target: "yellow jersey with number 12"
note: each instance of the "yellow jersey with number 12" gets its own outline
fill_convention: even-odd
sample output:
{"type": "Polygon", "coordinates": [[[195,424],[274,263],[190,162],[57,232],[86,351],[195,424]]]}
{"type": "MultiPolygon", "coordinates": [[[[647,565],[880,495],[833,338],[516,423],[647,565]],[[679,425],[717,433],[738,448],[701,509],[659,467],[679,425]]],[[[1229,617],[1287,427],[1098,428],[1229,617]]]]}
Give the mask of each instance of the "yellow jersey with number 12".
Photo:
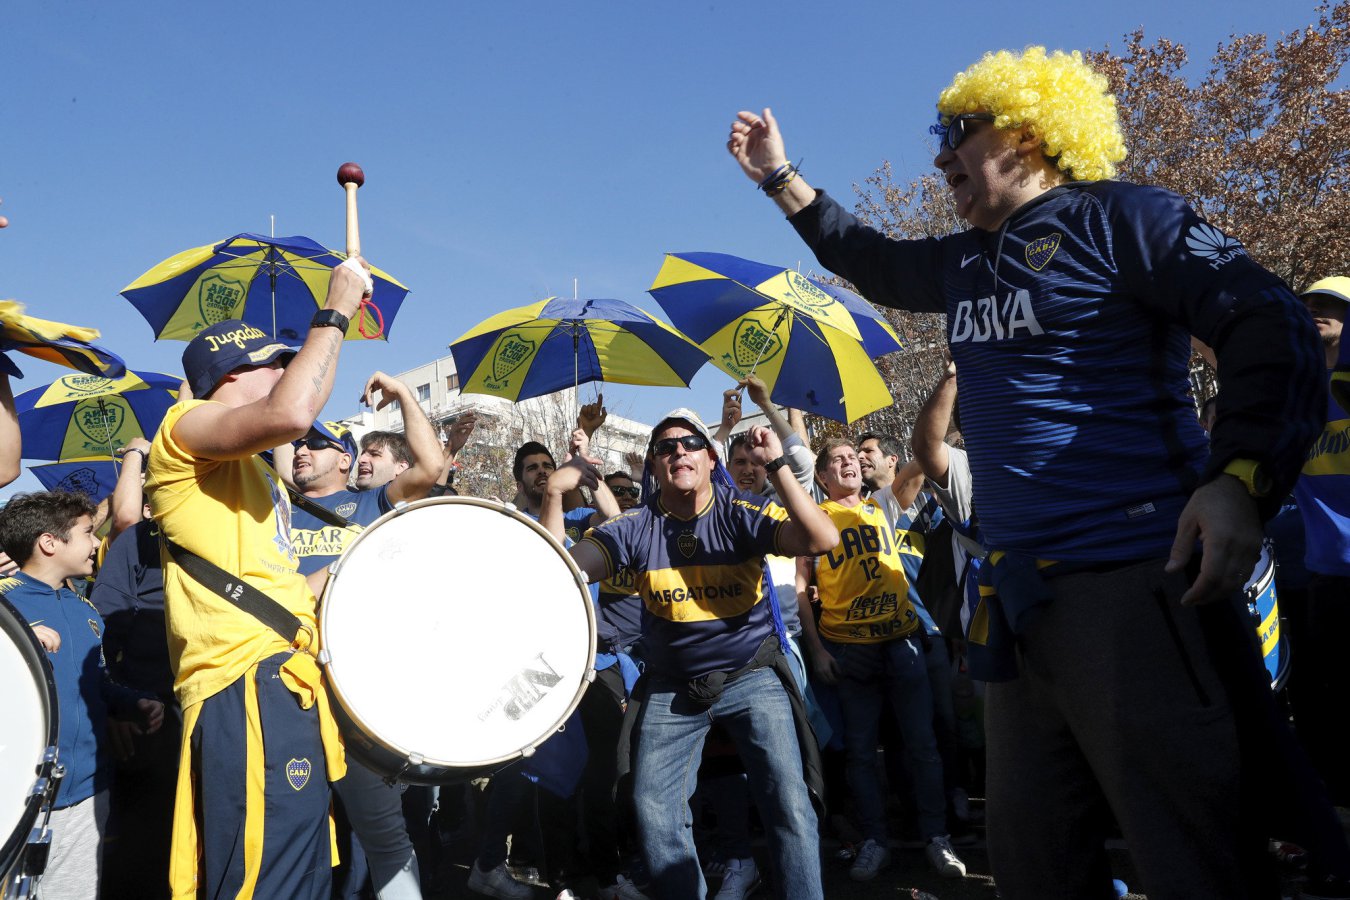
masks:
{"type": "Polygon", "coordinates": [[[816,558],[816,574],[821,606],[818,630],[822,638],[839,643],[880,643],[908,635],[918,627],[919,619],[908,595],[909,589],[901,554],[885,514],[875,501],[864,500],[852,508],[831,500],[820,504],[840,532],[840,544],[832,551],[816,558]]]}

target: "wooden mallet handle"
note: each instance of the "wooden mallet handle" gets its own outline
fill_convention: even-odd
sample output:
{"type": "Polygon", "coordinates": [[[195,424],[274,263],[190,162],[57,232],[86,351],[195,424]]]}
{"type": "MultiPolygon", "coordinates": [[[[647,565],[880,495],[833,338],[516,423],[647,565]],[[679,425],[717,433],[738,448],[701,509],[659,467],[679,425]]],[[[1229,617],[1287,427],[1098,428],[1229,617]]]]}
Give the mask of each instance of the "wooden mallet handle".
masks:
{"type": "Polygon", "coordinates": [[[343,186],[346,194],[346,253],[349,258],[360,255],[360,242],[357,199],[357,189],[364,184],[364,173],[361,167],[353,162],[348,162],[339,167],[337,174],[338,183],[343,186]]]}

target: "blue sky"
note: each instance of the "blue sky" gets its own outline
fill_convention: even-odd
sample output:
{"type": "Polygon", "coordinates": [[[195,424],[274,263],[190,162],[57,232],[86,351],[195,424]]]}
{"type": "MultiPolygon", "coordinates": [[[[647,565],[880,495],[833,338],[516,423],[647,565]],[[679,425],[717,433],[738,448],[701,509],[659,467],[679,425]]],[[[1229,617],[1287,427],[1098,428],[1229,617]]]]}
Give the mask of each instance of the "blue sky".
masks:
{"type": "MultiPolygon", "coordinates": [[[[1313,0],[1184,4],[1154,0],[1073,9],[1059,4],[750,3],[272,3],[206,4],[148,1],[130,4],[88,2],[10,3],[0,13],[5,89],[0,105],[0,199],[12,225],[0,233],[0,298],[21,300],[34,315],[96,327],[133,368],[178,372],[183,343],[153,341],[150,327],[117,292],[154,264],[178,251],[247,231],[305,234],[330,247],[343,246],[343,196],[333,177],[340,162],[356,160],[368,174],[360,195],[364,255],[412,288],[387,343],[347,344],[327,418],[353,414],[364,377],[377,368],[396,373],[443,354],[450,341],[493,312],[558,294],[620,298],[655,310],[646,291],[666,251],[714,250],[781,265],[813,265],[793,233],[724,152],[727,127],[736,109],[773,106],[792,154],[813,184],[845,196],[886,158],[905,179],[924,172],[932,157],[928,127],[937,91],[984,50],[1040,43],[1063,49],[1117,48],[1135,27],[1185,44],[1199,69],[1230,33],[1284,33],[1314,22],[1313,0]]],[[[610,387],[605,396],[612,411],[647,419],[679,404],[714,413],[730,378],[709,366],[688,390],[610,387]]],[[[64,374],[55,367],[25,359],[20,392],[64,374]]],[[[10,491],[37,485],[27,474],[10,491]]]]}

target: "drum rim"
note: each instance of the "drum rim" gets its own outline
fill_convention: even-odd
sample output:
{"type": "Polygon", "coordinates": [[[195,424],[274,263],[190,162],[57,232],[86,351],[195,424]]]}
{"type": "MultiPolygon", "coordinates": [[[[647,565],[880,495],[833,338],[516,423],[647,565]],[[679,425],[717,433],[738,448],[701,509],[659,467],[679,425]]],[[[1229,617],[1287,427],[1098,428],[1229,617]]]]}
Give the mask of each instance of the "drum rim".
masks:
{"type": "Polygon", "coordinates": [[[348,554],[371,532],[382,523],[404,515],[414,509],[439,505],[461,505],[482,507],[524,523],[545,539],[570,570],[582,598],[588,624],[588,654],[591,664],[583,673],[577,690],[561,716],[534,741],[505,755],[480,760],[452,761],[417,755],[409,748],[394,744],[386,737],[378,734],[346,702],[330,662],[321,649],[320,660],[328,687],[344,713],[362,732],[362,736],[389,754],[401,758],[408,768],[459,770],[485,769],[531,756],[538,747],[562,728],[575,711],[595,676],[594,662],[598,647],[596,613],[584,575],[566,548],[538,522],[511,504],[482,498],[457,496],[453,497],[432,497],[401,503],[366,526],[344,549],[338,560],[333,564],[320,601],[319,624],[319,644],[322,649],[328,613],[327,599],[348,554]]]}
{"type": "MultiPolygon", "coordinates": [[[[48,724],[46,739],[46,753],[34,763],[34,785],[43,777],[50,779],[59,732],[59,711],[56,700],[56,689],[53,671],[45,651],[31,629],[27,627],[25,619],[12,604],[0,597],[0,620],[9,619],[16,625],[13,629],[1,627],[8,633],[21,634],[22,638],[16,641],[32,674],[42,678],[36,679],[44,703],[48,724]]],[[[47,795],[30,791],[16,827],[0,846],[0,875],[7,879],[21,856],[21,851],[28,842],[31,831],[47,795]]],[[[7,886],[0,883],[0,890],[7,886]]]]}

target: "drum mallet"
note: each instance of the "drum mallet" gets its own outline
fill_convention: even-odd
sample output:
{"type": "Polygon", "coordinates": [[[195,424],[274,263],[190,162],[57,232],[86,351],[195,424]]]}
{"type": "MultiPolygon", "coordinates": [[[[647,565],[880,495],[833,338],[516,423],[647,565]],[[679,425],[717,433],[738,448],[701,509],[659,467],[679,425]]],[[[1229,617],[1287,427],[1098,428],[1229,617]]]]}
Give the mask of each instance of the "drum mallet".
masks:
{"type": "Polygon", "coordinates": [[[360,254],[360,242],[357,201],[357,191],[364,183],[365,177],[362,168],[354,162],[348,162],[341,165],[337,172],[338,183],[344,188],[346,195],[346,253],[349,258],[360,254]]]}

